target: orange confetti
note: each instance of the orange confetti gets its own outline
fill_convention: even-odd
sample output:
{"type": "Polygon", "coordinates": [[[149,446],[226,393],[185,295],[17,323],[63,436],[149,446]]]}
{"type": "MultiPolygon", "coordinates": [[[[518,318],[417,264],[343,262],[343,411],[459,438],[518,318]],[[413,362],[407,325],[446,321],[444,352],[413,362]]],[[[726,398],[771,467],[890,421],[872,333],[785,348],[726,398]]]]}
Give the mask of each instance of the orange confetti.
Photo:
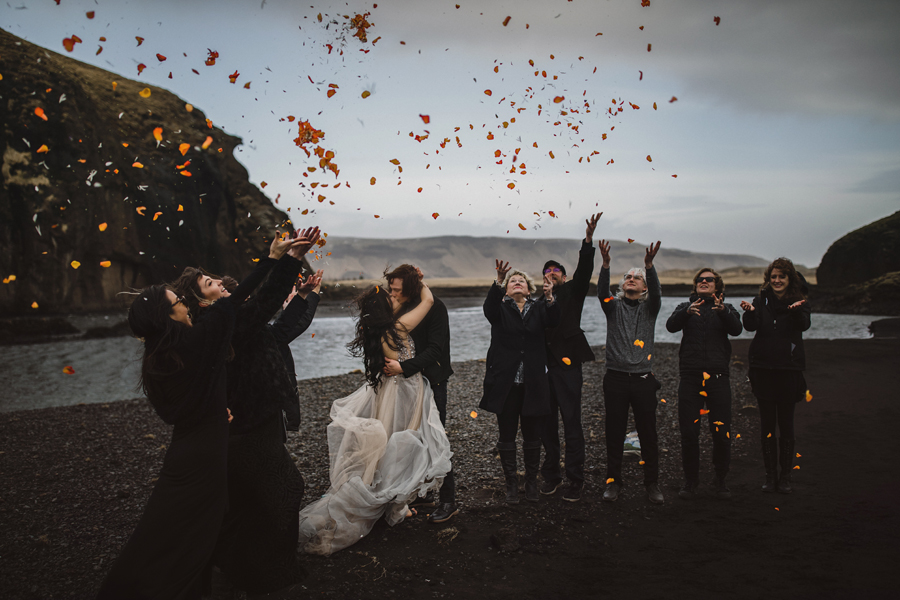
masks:
{"type": "Polygon", "coordinates": [[[139,92],[139,95],[143,98],[148,98],[151,96],[151,92],[150,88],[144,88],[143,90],[139,92]]]}
{"type": "Polygon", "coordinates": [[[334,96],[337,93],[335,89],[329,89],[326,94],[328,98],[330,98],[334,96]]]}
{"type": "Polygon", "coordinates": [[[37,302],[33,302],[31,305],[32,310],[33,309],[37,309],[39,306],[37,302]]]}
{"type": "Polygon", "coordinates": [[[505,28],[507,26],[511,19],[511,16],[507,16],[504,20],[502,24],[505,28]]]}
{"type": "Polygon", "coordinates": [[[813,395],[809,392],[811,391],[807,390],[805,396],[805,400],[806,402],[810,402],[813,398],[813,395]]]}
{"type": "Polygon", "coordinates": [[[112,84],[112,89],[115,93],[118,84],[117,81],[113,81],[112,84]]]}
{"type": "Polygon", "coordinates": [[[371,177],[370,180],[370,185],[375,185],[376,181],[376,179],[375,177],[371,177]]]}
{"type": "Polygon", "coordinates": [[[606,482],[607,485],[612,483],[616,480],[615,479],[611,477],[607,479],[606,482]]]}
{"type": "Polygon", "coordinates": [[[515,187],[515,183],[511,182],[506,186],[510,189],[514,189],[515,187]]]}
{"type": "Polygon", "coordinates": [[[143,168],[143,164],[139,162],[134,162],[132,166],[136,168],[143,168]]]}
{"type": "Polygon", "coordinates": [[[74,374],[75,372],[74,368],[71,366],[65,366],[62,370],[63,373],[69,375],[74,374]]]}
{"type": "Polygon", "coordinates": [[[635,340],[633,343],[633,345],[642,348],[644,347],[644,342],[641,340],[635,340]]]}
{"type": "Polygon", "coordinates": [[[741,436],[742,435],[738,434],[736,435],[736,439],[740,438],[741,436]]]}
{"type": "Polygon", "coordinates": [[[50,150],[49,149],[46,144],[42,144],[36,151],[36,153],[46,153],[50,150]]]}
{"type": "Polygon", "coordinates": [[[208,148],[211,144],[213,142],[213,138],[211,136],[207,136],[201,147],[204,150],[208,148]]]}
{"type": "Polygon", "coordinates": [[[606,303],[610,302],[612,299],[611,297],[607,297],[603,299],[603,302],[606,303]]]}
{"type": "Polygon", "coordinates": [[[260,185],[262,187],[260,188],[264,188],[268,185],[267,182],[263,181],[262,181],[260,185]]]}
{"type": "Polygon", "coordinates": [[[34,109],[34,114],[40,118],[45,121],[48,121],[48,119],[44,112],[44,110],[40,107],[38,107],[34,109]]]}
{"type": "Polygon", "coordinates": [[[191,172],[186,170],[182,170],[179,174],[186,177],[190,177],[192,176],[191,172]]]}
{"type": "Polygon", "coordinates": [[[111,261],[107,261],[102,261],[99,263],[101,267],[108,268],[111,266],[111,261]]]}
{"type": "Polygon", "coordinates": [[[155,212],[152,220],[155,221],[159,218],[159,216],[163,214],[162,212],[155,212]]]}
{"type": "Polygon", "coordinates": [[[95,15],[95,11],[89,11],[87,12],[86,13],[86,17],[89,19],[93,19],[95,15]]]}
{"type": "Polygon", "coordinates": [[[107,223],[104,222],[104,223],[99,224],[98,227],[99,231],[103,232],[104,231],[107,229],[107,223]]]}
{"type": "Polygon", "coordinates": [[[630,238],[626,241],[630,244],[634,242],[635,240],[630,238]]]}
{"type": "Polygon", "coordinates": [[[714,421],[714,425],[724,425],[724,423],[720,421],[714,421]]]}
{"type": "Polygon", "coordinates": [[[771,438],[772,436],[772,435],[770,432],[768,435],[767,433],[767,438],[771,438]]]}
{"type": "Polygon", "coordinates": [[[369,98],[367,97],[371,96],[371,92],[367,90],[366,90],[362,92],[361,97],[364,99],[369,98]]]}
{"type": "Polygon", "coordinates": [[[651,50],[652,44],[648,43],[647,47],[647,51],[650,52],[651,50]]]}
{"type": "Polygon", "coordinates": [[[710,379],[711,376],[706,372],[703,372],[702,375],[703,375],[703,379],[706,380],[710,379]]]}
{"type": "Polygon", "coordinates": [[[726,432],[726,437],[729,438],[730,438],[730,432],[726,432]]]}
{"type": "Polygon", "coordinates": [[[73,52],[75,43],[81,43],[81,39],[74,35],[69,38],[64,38],[62,42],[64,47],[68,52],[73,52]]]}
{"type": "Polygon", "coordinates": [[[135,38],[137,41],[137,46],[139,46],[143,43],[144,39],[144,38],[139,36],[135,36],[135,38]]]}
{"type": "Polygon", "coordinates": [[[177,212],[182,212],[183,210],[183,206],[180,204],[179,203],[177,210],[177,212]]]}
{"type": "Polygon", "coordinates": [[[145,206],[141,206],[136,208],[136,211],[139,215],[144,216],[146,209],[146,207],[145,206]]]}
{"type": "Polygon", "coordinates": [[[717,27],[720,23],[721,22],[721,18],[718,16],[714,16],[714,22],[717,27]]]}
{"type": "Polygon", "coordinates": [[[190,144],[186,143],[181,143],[179,146],[179,150],[182,155],[184,156],[190,148],[190,144]]]}
{"type": "Polygon", "coordinates": [[[216,60],[219,56],[219,52],[208,49],[208,56],[205,62],[206,66],[212,66],[216,64],[216,60]]]}
{"type": "Polygon", "coordinates": [[[551,159],[555,159],[554,153],[551,151],[549,151],[548,154],[551,159]]]}
{"type": "Polygon", "coordinates": [[[640,460],[639,463],[639,465],[644,465],[645,463],[645,461],[644,460],[640,460]]]}
{"type": "Polygon", "coordinates": [[[799,470],[800,468],[800,466],[799,465],[795,465],[793,468],[793,470],[799,470]]]}
{"type": "Polygon", "coordinates": [[[435,212],[431,215],[435,220],[439,217],[439,213],[435,212]]]}
{"type": "Polygon", "coordinates": [[[156,127],[153,131],[153,135],[156,140],[156,141],[161,142],[162,140],[163,129],[160,127],[156,127]]]}
{"type": "Polygon", "coordinates": [[[777,511],[779,511],[781,510],[777,507],[773,508],[777,511]]]}
{"type": "Polygon", "coordinates": [[[673,102],[677,101],[677,97],[673,96],[672,97],[669,101],[669,103],[675,103],[673,102]]]}
{"type": "MultiPolygon", "coordinates": [[[[702,391],[698,393],[701,394],[699,395],[706,397],[708,396],[707,392],[703,391],[702,391]]],[[[701,414],[705,414],[702,412],[701,410],[701,414]]]]}
{"type": "Polygon", "coordinates": [[[556,96],[553,100],[554,103],[560,103],[564,101],[566,97],[562,96],[556,96]]]}
{"type": "Polygon", "coordinates": [[[211,129],[213,126],[213,124],[211,120],[207,118],[206,121],[207,127],[211,129]]]}
{"type": "Polygon", "coordinates": [[[188,103],[186,104],[185,105],[185,110],[190,113],[191,112],[192,112],[194,108],[192,104],[188,103]]]}
{"type": "Polygon", "coordinates": [[[652,159],[650,155],[647,155],[646,159],[648,162],[652,162],[652,159]]]}
{"type": "Polygon", "coordinates": [[[485,95],[490,96],[492,95],[492,91],[489,89],[487,89],[484,91],[485,95]]]}
{"type": "Polygon", "coordinates": [[[380,218],[380,215],[376,215],[378,214],[374,215],[374,218],[380,218]]]}
{"type": "Polygon", "coordinates": [[[478,414],[477,412],[473,410],[473,411],[470,412],[470,417],[474,419],[477,418],[478,414]]]}
{"type": "Polygon", "coordinates": [[[426,125],[430,123],[430,117],[429,115],[425,115],[419,114],[420,117],[426,125]]]}
{"type": "Polygon", "coordinates": [[[72,268],[77,270],[81,265],[81,263],[77,261],[72,261],[70,264],[72,268]]]}
{"type": "Polygon", "coordinates": [[[522,231],[526,230],[526,228],[523,224],[519,223],[518,226],[522,231]]]}
{"type": "Polygon", "coordinates": [[[140,75],[145,68],[146,70],[146,65],[143,63],[139,63],[137,66],[138,74],[140,75]]]}
{"type": "Polygon", "coordinates": [[[648,354],[647,359],[648,361],[651,360],[652,354],[648,354]]]}
{"type": "Polygon", "coordinates": [[[668,402],[664,399],[661,399],[660,402],[662,403],[666,403],[668,402]]]}
{"type": "Polygon", "coordinates": [[[240,75],[237,69],[234,73],[228,76],[230,81],[233,85],[236,81],[236,80],[240,75]]]}
{"type": "Polygon", "coordinates": [[[568,358],[568,357],[564,357],[561,359],[563,363],[567,365],[571,365],[571,359],[568,358]]]}

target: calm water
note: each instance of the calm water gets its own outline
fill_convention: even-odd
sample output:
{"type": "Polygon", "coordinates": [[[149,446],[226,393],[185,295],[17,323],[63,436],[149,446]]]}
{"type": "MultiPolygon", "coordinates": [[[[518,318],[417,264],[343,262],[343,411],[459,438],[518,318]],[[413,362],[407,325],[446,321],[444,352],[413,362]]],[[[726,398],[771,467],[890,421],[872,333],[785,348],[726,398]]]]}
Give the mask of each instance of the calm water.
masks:
{"type": "MultiPolygon", "coordinates": [[[[142,395],[136,388],[140,342],[129,337],[69,341],[0,347],[0,412],[25,409],[130,399],[142,395]],[[75,368],[74,375],[65,375],[62,370],[66,365],[75,368]]],[[[361,368],[361,360],[348,356],[345,345],[353,338],[354,324],[351,317],[321,317],[315,319],[309,330],[291,344],[299,379],[343,374],[361,368]]],[[[489,345],[490,329],[481,309],[481,299],[471,299],[472,306],[450,309],[451,347],[454,362],[484,358],[489,345]]],[[[881,317],[854,315],[813,314],[811,329],[804,334],[805,339],[871,338],[868,325],[881,317]]],[[[606,322],[598,300],[587,298],[581,323],[590,344],[595,346],[605,344],[606,322]]],[[[665,329],[665,321],[682,299],[664,297],[656,329],[656,341],[680,343],[681,334],[669,334],[665,329]]],[[[736,308],[741,300],[749,298],[730,298],[736,308]]],[[[752,333],[744,332],[739,338],[752,338],[752,333]]]]}

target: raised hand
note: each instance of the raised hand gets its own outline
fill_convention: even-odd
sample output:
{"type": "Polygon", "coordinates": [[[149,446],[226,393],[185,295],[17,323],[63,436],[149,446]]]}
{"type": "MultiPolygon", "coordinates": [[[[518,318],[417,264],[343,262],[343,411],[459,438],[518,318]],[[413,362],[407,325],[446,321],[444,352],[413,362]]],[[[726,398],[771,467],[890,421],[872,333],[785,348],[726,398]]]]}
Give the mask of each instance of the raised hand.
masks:
{"type": "Polygon", "coordinates": [[[691,304],[688,310],[689,314],[697,316],[700,316],[700,306],[705,303],[703,298],[699,298],[699,299],[691,304]]]}
{"type": "Polygon", "coordinates": [[[296,236],[292,241],[292,246],[288,252],[293,257],[299,259],[318,241],[321,233],[317,226],[308,228],[302,231],[298,230],[296,236]]]}
{"type": "Polygon", "coordinates": [[[276,235],[270,246],[269,258],[277,260],[281,258],[291,247],[294,240],[292,238],[289,234],[283,234],[279,231],[276,230],[276,235]]]}
{"type": "Polygon", "coordinates": [[[750,303],[746,301],[741,301],[740,303],[740,307],[745,311],[755,311],[755,307],[750,303]]]}
{"type": "Polygon", "coordinates": [[[592,237],[598,222],[603,213],[601,212],[594,215],[588,219],[586,219],[586,231],[585,242],[588,244],[592,244],[592,237]]]}
{"type": "Polygon", "coordinates": [[[499,259],[495,259],[498,285],[499,283],[501,286],[508,272],[510,271],[509,262],[504,262],[499,259]]]}
{"type": "Polygon", "coordinates": [[[603,267],[608,269],[610,266],[610,243],[605,240],[600,240],[598,244],[603,262],[603,267]]]}
{"type": "Polygon", "coordinates": [[[283,310],[287,308],[287,307],[293,299],[298,293],[298,289],[295,283],[293,287],[291,292],[283,303],[283,310]]]}
{"type": "Polygon", "coordinates": [[[543,294],[548,303],[553,301],[553,282],[548,275],[545,274],[543,278],[543,294]]]}
{"type": "Polygon", "coordinates": [[[310,274],[305,281],[301,282],[300,288],[296,288],[304,298],[310,291],[314,291],[321,283],[323,273],[322,269],[310,274]]]}
{"type": "Polygon", "coordinates": [[[646,249],[646,253],[644,261],[645,266],[646,270],[652,268],[654,259],[659,250],[661,243],[660,241],[656,241],[655,247],[652,243],[651,246],[646,249]]]}
{"type": "Polygon", "coordinates": [[[803,305],[806,301],[805,299],[796,302],[788,306],[789,310],[798,308],[803,305]]]}
{"type": "Polygon", "coordinates": [[[718,295],[714,294],[713,296],[714,304],[711,310],[720,311],[724,310],[724,306],[723,299],[722,295],[718,295]]]}
{"type": "Polygon", "coordinates": [[[420,281],[424,279],[424,275],[422,271],[419,267],[415,267],[420,281]]]}

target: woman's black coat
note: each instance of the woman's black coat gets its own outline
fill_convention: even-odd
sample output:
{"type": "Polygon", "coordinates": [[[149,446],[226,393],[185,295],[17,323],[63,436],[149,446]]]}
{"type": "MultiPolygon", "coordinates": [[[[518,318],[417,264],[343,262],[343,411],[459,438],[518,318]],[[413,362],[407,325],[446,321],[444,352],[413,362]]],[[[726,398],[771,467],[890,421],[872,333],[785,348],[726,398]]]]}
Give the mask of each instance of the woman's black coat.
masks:
{"type": "Polygon", "coordinates": [[[788,309],[789,302],[777,298],[769,288],[763,290],[751,303],[756,310],[744,312],[742,320],[745,330],[756,332],[749,349],[750,368],[758,368],[782,370],[805,370],[805,351],[801,333],[811,326],[811,310],[807,302],[795,309],[788,309]]]}
{"type": "Polygon", "coordinates": [[[484,410],[498,414],[502,412],[505,401],[514,381],[518,365],[524,360],[524,375],[525,393],[522,415],[535,416],[550,414],[550,393],[547,375],[547,356],[545,346],[545,328],[558,326],[560,312],[558,301],[549,306],[539,301],[534,303],[523,319],[517,306],[503,301],[505,290],[495,283],[490,288],[483,308],[485,316],[491,324],[491,344],[488,352],[483,396],[479,406],[484,410]]]}
{"type": "Polygon", "coordinates": [[[702,371],[714,374],[729,374],[732,348],[728,336],[738,336],[742,333],[741,319],[734,307],[726,302],[721,310],[713,310],[714,300],[708,297],[699,307],[700,315],[693,315],[689,313],[690,306],[701,297],[693,293],[687,302],[679,304],[667,321],[666,326],[667,330],[672,333],[683,330],[683,335],[679,350],[679,366],[681,372],[702,371]]]}

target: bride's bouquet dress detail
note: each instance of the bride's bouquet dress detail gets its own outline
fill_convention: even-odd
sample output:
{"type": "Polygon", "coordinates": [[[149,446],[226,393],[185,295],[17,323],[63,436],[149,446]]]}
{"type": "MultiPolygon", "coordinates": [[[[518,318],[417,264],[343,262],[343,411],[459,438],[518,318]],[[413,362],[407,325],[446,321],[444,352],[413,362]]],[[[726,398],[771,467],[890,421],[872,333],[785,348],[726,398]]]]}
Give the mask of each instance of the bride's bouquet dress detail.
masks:
{"type": "MultiPolygon", "coordinates": [[[[330,412],[331,422],[327,428],[330,463],[330,487],[326,495],[300,510],[299,547],[306,553],[327,555],[352,545],[367,534],[382,515],[391,527],[402,521],[408,512],[407,503],[414,498],[439,489],[444,477],[450,471],[452,454],[428,380],[418,373],[411,377],[384,377],[376,392],[368,383],[349,395],[334,402],[330,412]]],[[[401,347],[399,361],[407,360],[415,354],[413,343],[409,337],[410,348],[401,347]]]]}

